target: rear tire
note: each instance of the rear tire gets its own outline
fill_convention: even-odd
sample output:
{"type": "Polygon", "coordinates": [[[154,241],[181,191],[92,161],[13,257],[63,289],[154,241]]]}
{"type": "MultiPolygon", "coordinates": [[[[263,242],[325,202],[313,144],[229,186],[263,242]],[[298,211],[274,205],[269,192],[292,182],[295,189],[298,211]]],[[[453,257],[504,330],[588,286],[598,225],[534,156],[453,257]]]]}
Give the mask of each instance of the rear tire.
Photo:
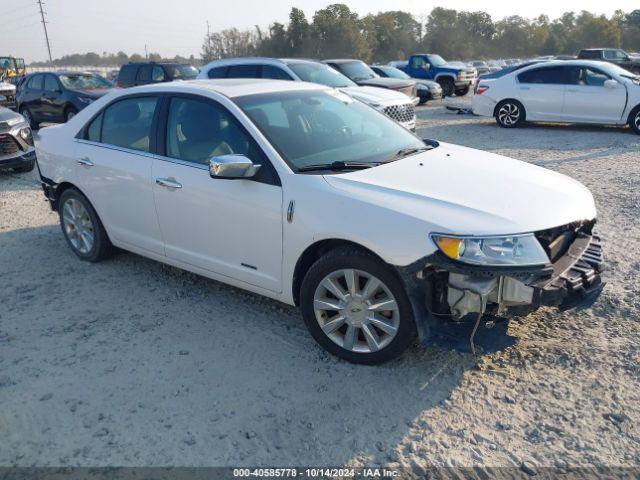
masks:
{"type": "Polygon", "coordinates": [[[13,168],[14,172],[19,173],[25,173],[33,171],[35,167],[35,161],[32,161],[26,165],[18,167],[13,168]]]}
{"type": "Polygon", "coordinates": [[[353,363],[374,365],[391,360],[404,352],[417,334],[412,307],[403,285],[396,272],[391,267],[365,251],[354,247],[347,247],[330,251],[319,259],[310,267],[303,280],[300,293],[300,304],[304,320],[313,338],[326,350],[332,354],[353,363]]]}
{"type": "Polygon", "coordinates": [[[80,259],[91,262],[97,262],[109,257],[113,251],[113,247],[97,214],[89,201],[81,192],[74,188],[69,188],[63,192],[58,201],[58,210],[62,231],[69,246],[80,259]]]}
{"type": "Polygon", "coordinates": [[[515,100],[509,99],[501,101],[496,107],[494,115],[498,125],[504,128],[516,128],[521,126],[525,123],[526,113],[523,105],[515,100]]]}
{"type": "Polygon", "coordinates": [[[442,89],[442,96],[444,97],[453,95],[455,91],[455,85],[453,80],[449,77],[442,77],[436,81],[439,83],[442,89]]]}
{"type": "Polygon", "coordinates": [[[635,133],[640,135],[640,105],[639,105],[632,111],[629,117],[628,123],[631,128],[635,133]]]}

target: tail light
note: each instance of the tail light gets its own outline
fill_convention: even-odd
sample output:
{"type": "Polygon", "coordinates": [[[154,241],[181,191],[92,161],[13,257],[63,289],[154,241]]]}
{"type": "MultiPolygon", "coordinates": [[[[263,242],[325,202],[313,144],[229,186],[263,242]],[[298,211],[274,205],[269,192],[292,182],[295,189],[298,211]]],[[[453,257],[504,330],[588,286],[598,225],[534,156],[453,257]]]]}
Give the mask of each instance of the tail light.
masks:
{"type": "Polygon", "coordinates": [[[486,85],[478,85],[477,84],[475,93],[479,95],[482,94],[487,91],[490,87],[486,85]]]}

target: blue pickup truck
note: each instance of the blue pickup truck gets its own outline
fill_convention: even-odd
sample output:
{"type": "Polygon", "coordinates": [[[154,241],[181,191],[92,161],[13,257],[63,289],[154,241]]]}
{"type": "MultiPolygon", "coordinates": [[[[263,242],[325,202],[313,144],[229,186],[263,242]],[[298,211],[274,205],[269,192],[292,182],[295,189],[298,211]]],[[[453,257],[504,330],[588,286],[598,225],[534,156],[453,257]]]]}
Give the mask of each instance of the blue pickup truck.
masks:
{"type": "Polygon", "coordinates": [[[473,68],[460,67],[448,64],[442,57],[436,54],[415,54],[409,57],[408,61],[397,61],[389,62],[389,64],[403,71],[413,78],[434,80],[440,84],[442,88],[444,96],[450,96],[454,94],[462,96],[467,94],[475,82],[476,72],[473,68]]]}

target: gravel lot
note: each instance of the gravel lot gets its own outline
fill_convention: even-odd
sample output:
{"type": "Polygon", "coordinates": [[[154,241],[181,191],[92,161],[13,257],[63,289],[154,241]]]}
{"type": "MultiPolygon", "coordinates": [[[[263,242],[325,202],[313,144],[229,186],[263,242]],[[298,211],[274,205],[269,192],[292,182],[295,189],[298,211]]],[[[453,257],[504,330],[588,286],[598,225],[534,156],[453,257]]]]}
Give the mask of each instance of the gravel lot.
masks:
{"type": "MultiPolygon", "coordinates": [[[[157,466],[402,464],[416,470],[433,465],[557,467],[597,465],[640,466],[640,307],[638,279],[640,272],[640,138],[627,129],[538,125],[516,130],[499,129],[492,120],[458,115],[437,106],[420,109],[420,135],[512,156],[573,176],[589,187],[596,198],[608,269],[604,294],[592,308],[560,314],[549,309],[509,322],[505,346],[477,359],[460,349],[414,347],[399,360],[377,367],[354,366],[327,355],[310,339],[297,309],[127,253],[97,265],[80,262],[65,244],[56,215],[50,211],[34,175],[0,174],[0,466],[63,465],[153,465],[157,466]]],[[[499,332],[497,327],[479,332],[481,344],[499,332]]]]}

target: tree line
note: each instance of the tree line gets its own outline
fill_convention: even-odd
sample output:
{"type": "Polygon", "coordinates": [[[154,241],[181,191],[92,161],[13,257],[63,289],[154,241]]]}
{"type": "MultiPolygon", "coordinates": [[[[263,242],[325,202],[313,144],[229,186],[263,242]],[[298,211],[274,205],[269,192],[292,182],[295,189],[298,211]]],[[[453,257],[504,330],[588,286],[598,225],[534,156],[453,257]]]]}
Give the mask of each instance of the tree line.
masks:
{"type": "Polygon", "coordinates": [[[252,55],[279,57],[335,58],[340,57],[359,58],[368,62],[385,62],[395,59],[403,59],[417,51],[436,52],[448,59],[522,58],[543,55],[574,54],[581,48],[598,46],[624,48],[633,51],[640,50],[640,9],[627,13],[619,10],[609,17],[588,12],[567,12],[553,20],[544,14],[532,19],[516,15],[494,21],[490,15],[481,11],[470,12],[438,7],[433,9],[423,22],[404,11],[387,11],[361,17],[344,4],[333,4],[315,12],[311,20],[307,19],[303,11],[295,7],[291,9],[288,25],[276,21],[265,30],[258,27],[246,30],[226,29],[205,36],[201,56],[203,62],[221,58],[252,55]]]}
{"type": "MultiPolygon", "coordinates": [[[[585,11],[566,13],[552,20],[546,14],[530,19],[517,15],[495,20],[487,13],[480,11],[472,12],[436,7],[422,21],[407,12],[396,10],[360,16],[344,4],[332,4],[315,12],[311,19],[307,19],[303,11],[295,7],[291,9],[288,23],[274,22],[265,29],[257,26],[251,29],[230,28],[208,34],[204,37],[200,59],[195,56],[164,58],[159,53],[128,55],[121,51],[115,54],[105,52],[67,55],[53,61],[54,66],[84,66],[91,65],[118,66],[131,61],[173,61],[195,65],[221,58],[257,55],[276,57],[334,58],[339,57],[359,58],[369,62],[385,62],[395,59],[403,59],[412,53],[422,51],[438,53],[448,59],[523,58],[541,55],[574,54],[582,47],[618,47],[633,51],[640,51],[640,9],[627,13],[619,10],[609,17],[585,11]]],[[[33,66],[49,64],[36,61],[33,66]]]]}

